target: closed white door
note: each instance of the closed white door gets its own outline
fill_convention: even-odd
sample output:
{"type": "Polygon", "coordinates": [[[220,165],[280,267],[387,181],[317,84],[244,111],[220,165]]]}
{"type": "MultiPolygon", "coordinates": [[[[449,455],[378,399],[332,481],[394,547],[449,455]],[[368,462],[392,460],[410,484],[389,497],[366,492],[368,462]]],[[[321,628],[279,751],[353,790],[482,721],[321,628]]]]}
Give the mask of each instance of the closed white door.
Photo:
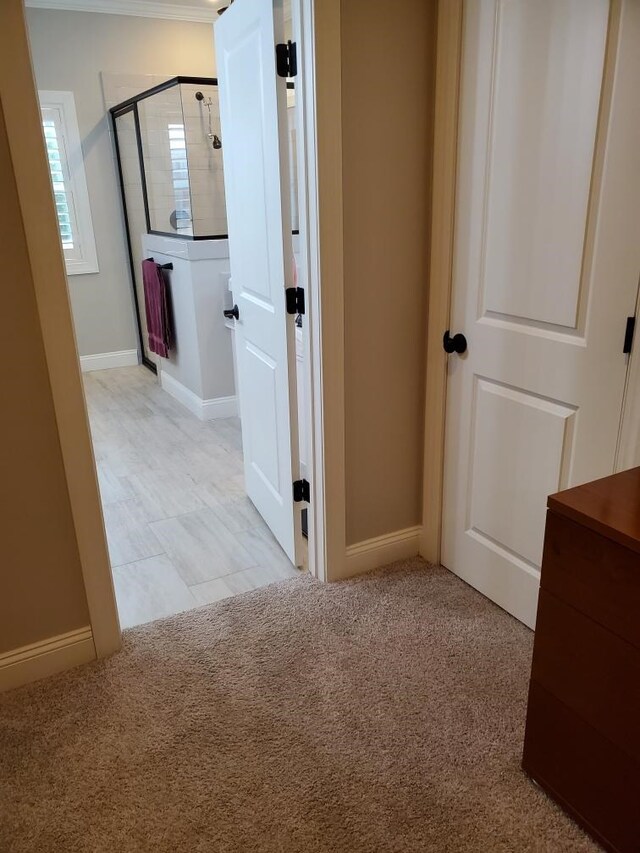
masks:
{"type": "Polygon", "coordinates": [[[635,312],[640,258],[640,2],[597,0],[475,0],[465,3],[451,331],[466,334],[468,352],[448,356],[448,370],[442,563],[530,627],[535,624],[547,496],[557,490],[613,473],[628,358],[623,352],[626,318],[635,312]]]}
{"type": "Polygon", "coordinates": [[[294,284],[289,187],[288,141],[286,80],[276,74],[276,44],[284,41],[284,21],[281,2],[270,0],[239,0],[227,9],[214,28],[219,88],[232,286],[238,309],[236,324],[237,377],[242,427],[246,491],[293,564],[301,565],[300,511],[294,512],[293,481],[299,477],[298,435],[296,397],[294,316],[286,313],[285,289],[294,284]]]}

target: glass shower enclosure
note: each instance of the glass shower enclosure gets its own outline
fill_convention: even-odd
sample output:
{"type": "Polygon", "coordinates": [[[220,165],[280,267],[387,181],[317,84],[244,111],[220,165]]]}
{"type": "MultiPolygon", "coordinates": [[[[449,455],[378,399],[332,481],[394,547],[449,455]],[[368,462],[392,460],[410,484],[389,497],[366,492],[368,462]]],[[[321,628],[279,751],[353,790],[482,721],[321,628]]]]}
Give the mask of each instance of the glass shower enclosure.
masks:
{"type": "Polygon", "coordinates": [[[154,356],[148,350],[141,265],[142,261],[142,235],[147,233],[187,240],[218,240],[227,238],[227,227],[217,80],[213,78],[199,78],[178,76],[143,92],[111,108],[113,135],[118,169],[143,363],[155,372],[154,356]]]}

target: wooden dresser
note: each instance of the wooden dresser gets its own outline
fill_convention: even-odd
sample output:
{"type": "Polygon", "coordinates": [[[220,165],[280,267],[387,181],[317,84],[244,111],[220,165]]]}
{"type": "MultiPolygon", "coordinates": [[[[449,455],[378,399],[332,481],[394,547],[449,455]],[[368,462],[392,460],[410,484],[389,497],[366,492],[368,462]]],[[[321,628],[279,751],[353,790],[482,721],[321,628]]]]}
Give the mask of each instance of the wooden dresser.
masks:
{"type": "Polygon", "coordinates": [[[640,853],[640,467],[557,494],[549,498],[523,760],[523,769],[607,850],[640,853]]]}

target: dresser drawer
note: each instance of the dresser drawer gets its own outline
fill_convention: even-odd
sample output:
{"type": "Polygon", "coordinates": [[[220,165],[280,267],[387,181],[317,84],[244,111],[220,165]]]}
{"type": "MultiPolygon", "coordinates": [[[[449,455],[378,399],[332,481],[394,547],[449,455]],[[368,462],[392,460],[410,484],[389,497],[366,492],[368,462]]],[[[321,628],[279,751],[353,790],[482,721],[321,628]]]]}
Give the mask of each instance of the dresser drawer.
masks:
{"type": "Polygon", "coordinates": [[[541,589],[551,592],[640,649],[640,555],[602,535],[548,510],[547,516],[541,582],[541,589]]]}
{"type": "Polygon", "coordinates": [[[640,651],[628,643],[544,590],[540,591],[532,668],[532,678],[609,739],[640,762],[640,651]]]}
{"type": "Polygon", "coordinates": [[[532,679],[530,688],[523,762],[523,769],[608,850],[620,853],[640,853],[640,765],[565,706],[532,679]]]}

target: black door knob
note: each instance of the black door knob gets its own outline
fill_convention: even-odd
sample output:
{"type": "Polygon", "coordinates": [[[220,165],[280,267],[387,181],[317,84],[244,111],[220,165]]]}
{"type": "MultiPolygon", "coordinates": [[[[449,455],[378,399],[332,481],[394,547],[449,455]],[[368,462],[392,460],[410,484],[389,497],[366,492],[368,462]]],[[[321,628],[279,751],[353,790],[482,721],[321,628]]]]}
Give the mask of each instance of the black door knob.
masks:
{"type": "Polygon", "coordinates": [[[225,318],[239,320],[239,310],[237,304],[235,304],[232,309],[223,310],[223,314],[225,318]]]}
{"type": "Polygon", "coordinates": [[[458,333],[452,337],[451,337],[449,329],[444,333],[443,342],[443,347],[446,353],[450,354],[454,352],[458,354],[463,354],[467,349],[467,340],[463,333],[458,333]]]}

